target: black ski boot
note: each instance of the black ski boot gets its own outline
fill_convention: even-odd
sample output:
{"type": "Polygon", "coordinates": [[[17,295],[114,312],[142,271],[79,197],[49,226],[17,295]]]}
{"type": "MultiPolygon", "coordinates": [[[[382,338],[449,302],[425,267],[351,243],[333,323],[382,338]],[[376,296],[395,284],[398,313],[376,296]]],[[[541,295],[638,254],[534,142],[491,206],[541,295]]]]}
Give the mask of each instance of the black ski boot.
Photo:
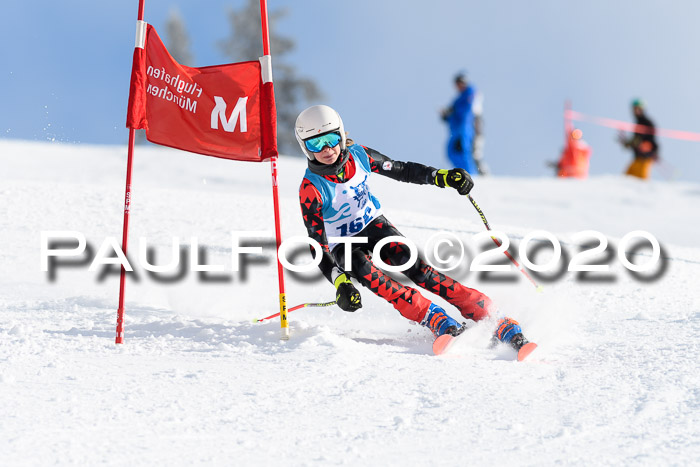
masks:
{"type": "Polygon", "coordinates": [[[518,333],[511,339],[510,344],[516,351],[518,351],[526,344],[530,342],[524,337],[522,333],[518,333]]]}

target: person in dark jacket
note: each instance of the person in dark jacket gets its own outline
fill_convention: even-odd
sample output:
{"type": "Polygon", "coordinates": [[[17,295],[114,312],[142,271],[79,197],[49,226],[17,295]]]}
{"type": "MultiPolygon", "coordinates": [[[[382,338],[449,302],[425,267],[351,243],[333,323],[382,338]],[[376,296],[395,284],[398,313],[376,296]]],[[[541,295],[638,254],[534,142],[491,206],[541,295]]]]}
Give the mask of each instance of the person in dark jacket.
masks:
{"type": "Polygon", "coordinates": [[[632,149],[634,155],[634,159],[627,169],[626,174],[632,176],[644,179],[650,178],[652,164],[658,160],[658,155],[659,147],[656,141],[655,134],[655,126],[645,113],[645,105],[639,98],[632,101],[632,110],[638,126],[631,137],[621,134],[619,139],[622,145],[627,148],[632,149]]]}
{"type": "MultiPolygon", "coordinates": [[[[463,330],[462,326],[442,309],[415,289],[392,279],[375,265],[372,256],[375,245],[390,236],[402,237],[401,233],[384,215],[381,204],[371,191],[369,181],[371,175],[379,174],[401,182],[433,185],[453,188],[461,195],[469,194],[474,182],[464,169],[438,169],[414,162],[395,161],[375,150],[355,143],[346,137],[342,120],[336,111],[326,105],[317,105],[304,110],[296,119],[295,134],[302,150],[308,159],[308,166],[299,191],[302,216],[309,236],[321,246],[322,257],[318,265],[326,279],[335,286],[337,305],[345,311],[354,311],[362,307],[361,295],[352,282],[353,278],[392,305],[404,317],[427,327],[438,337],[444,334],[457,335],[463,330]],[[367,242],[352,243],[346,264],[346,246],[340,241],[346,237],[365,237],[367,242]]],[[[465,286],[436,270],[420,258],[414,260],[409,249],[399,241],[391,240],[379,253],[384,264],[398,266],[414,261],[403,273],[420,287],[438,295],[457,308],[464,318],[476,321],[486,318],[494,312],[491,299],[479,291],[465,286]]],[[[508,318],[499,320],[495,336],[518,349],[527,342],[518,323],[508,318]]]]}

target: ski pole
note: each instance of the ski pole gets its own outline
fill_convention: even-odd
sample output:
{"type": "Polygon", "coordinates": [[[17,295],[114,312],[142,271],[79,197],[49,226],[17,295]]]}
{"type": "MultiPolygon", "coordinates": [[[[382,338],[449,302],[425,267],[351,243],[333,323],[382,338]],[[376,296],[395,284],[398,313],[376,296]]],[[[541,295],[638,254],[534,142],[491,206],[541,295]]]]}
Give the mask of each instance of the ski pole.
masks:
{"type": "MultiPolygon", "coordinates": [[[[516,267],[519,271],[523,273],[527,278],[536,288],[537,292],[543,292],[543,287],[537,284],[524,268],[515,259],[506,249],[504,253],[516,267]]],[[[483,212],[470,194],[466,195],[479,214],[487,230],[490,231],[492,230],[483,212]]],[[[499,248],[502,244],[495,236],[491,236],[492,239],[499,248]]]]}
{"type": "MultiPolygon", "coordinates": [[[[336,301],[330,301],[332,302],[318,303],[306,303],[298,305],[288,309],[287,312],[291,312],[301,308],[310,307],[326,307],[331,306],[336,304],[336,301]]],[[[254,323],[261,322],[274,318],[280,315],[279,311],[278,313],[272,315],[264,318],[258,319],[253,320],[254,323]]]]}

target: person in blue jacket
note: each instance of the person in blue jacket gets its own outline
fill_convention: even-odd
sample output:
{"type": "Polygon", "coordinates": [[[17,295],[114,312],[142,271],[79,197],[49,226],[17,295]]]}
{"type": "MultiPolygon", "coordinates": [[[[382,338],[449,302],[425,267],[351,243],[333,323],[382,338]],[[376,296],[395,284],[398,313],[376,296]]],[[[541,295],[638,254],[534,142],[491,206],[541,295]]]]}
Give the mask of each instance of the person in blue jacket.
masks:
{"type": "Polygon", "coordinates": [[[467,82],[465,74],[461,73],[455,77],[455,85],[459,94],[450,107],[441,112],[442,119],[449,125],[450,135],[447,147],[447,153],[450,163],[456,168],[461,168],[473,175],[480,173],[473,157],[472,150],[474,135],[474,120],[473,105],[476,92],[475,88],[467,82]]]}

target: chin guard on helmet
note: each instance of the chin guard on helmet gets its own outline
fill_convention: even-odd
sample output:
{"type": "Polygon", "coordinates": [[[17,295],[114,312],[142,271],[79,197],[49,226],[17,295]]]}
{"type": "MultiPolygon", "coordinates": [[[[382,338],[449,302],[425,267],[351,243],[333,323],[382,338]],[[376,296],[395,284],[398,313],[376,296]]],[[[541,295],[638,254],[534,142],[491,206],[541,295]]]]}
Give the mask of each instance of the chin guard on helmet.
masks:
{"type": "Polygon", "coordinates": [[[345,151],[347,142],[342,120],[338,112],[326,105],[315,105],[301,112],[297,118],[295,125],[295,136],[302,150],[309,160],[314,161],[315,159],[314,154],[308,150],[304,141],[325,134],[335,132],[339,133],[341,137],[340,146],[341,151],[345,151]]]}

